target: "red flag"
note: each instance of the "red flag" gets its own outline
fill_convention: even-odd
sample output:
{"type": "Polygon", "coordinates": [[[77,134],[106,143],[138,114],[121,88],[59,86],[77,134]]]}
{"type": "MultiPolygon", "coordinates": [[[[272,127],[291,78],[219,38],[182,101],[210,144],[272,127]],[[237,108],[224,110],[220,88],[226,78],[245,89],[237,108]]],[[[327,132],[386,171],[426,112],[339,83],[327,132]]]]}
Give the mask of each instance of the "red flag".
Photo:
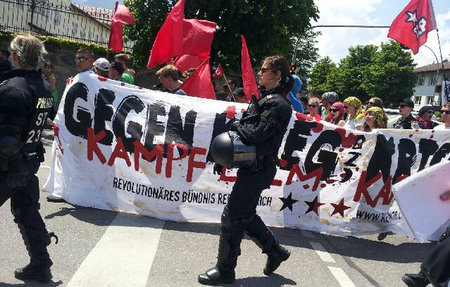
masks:
{"type": "Polygon", "coordinates": [[[213,38],[216,28],[217,24],[213,22],[205,20],[191,19],[184,19],[183,24],[183,54],[187,54],[200,56],[205,58],[210,56],[210,49],[213,38]]]}
{"type": "Polygon", "coordinates": [[[113,19],[123,24],[132,24],[136,21],[135,20],[129,9],[125,6],[117,3],[116,1],[116,7],[113,19]]]}
{"type": "Polygon", "coordinates": [[[178,56],[182,55],[183,21],[185,0],[179,0],[168,15],[166,20],[157,35],[150,54],[147,66],[148,70],[158,65],[166,63],[170,61],[172,57],[178,56]]]}
{"type": "Polygon", "coordinates": [[[179,57],[178,56],[174,62],[174,64],[178,69],[182,73],[191,68],[196,68],[202,64],[205,60],[207,58],[201,56],[184,54],[179,57]]]}
{"type": "Polygon", "coordinates": [[[123,47],[123,24],[133,24],[135,20],[133,16],[127,7],[116,2],[115,12],[112,19],[110,36],[108,44],[108,48],[114,51],[122,51],[123,47]]]}
{"type": "Polygon", "coordinates": [[[223,70],[220,63],[219,62],[218,66],[213,75],[213,78],[219,78],[223,76],[224,74],[223,70]]]}
{"type": "Polygon", "coordinates": [[[429,31],[436,29],[436,23],[432,4],[431,0],[411,0],[409,3],[395,19],[392,23],[388,35],[388,37],[393,39],[411,49],[414,54],[417,54],[420,46],[424,44],[427,40],[427,35],[429,31]]]}
{"type": "Polygon", "coordinates": [[[190,68],[196,68],[204,62],[204,60],[210,56],[210,49],[214,34],[217,24],[206,20],[190,19],[183,19],[183,30],[182,49],[183,55],[179,56],[174,62],[174,64],[182,73],[190,68]]]}
{"type": "Polygon", "coordinates": [[[249,101],[251,100],[251,94],[253,94],[258,95],[258,91],[254,74],[253,72],[249,54],[248,52],[247,45],[245,39],[243,35],[241,35],[242,44],[241,55],[241,65],[243,84],[244,91],[246,99],[249,101]]]}
{"type": "Polygon", "coordinates": [[[193,74],[191,74],[181,87],[189,96],[193,96],[203,98],[216,99],[214,88],[211,81],[211,75],[209,61],[208,57],[196,70],[193,74]]]}

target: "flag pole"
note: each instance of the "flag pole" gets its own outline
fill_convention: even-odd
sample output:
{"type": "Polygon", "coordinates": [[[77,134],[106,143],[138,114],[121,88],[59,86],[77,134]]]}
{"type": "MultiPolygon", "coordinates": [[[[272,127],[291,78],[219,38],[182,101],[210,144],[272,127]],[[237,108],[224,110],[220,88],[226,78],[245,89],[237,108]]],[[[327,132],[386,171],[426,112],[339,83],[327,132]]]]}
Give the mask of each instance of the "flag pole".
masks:
{"type": "Polygon", "coordinates": [[[236,101],[236,100],[232,91],[229,84],[227,79],[225,75],[225,72],[223,72],[223,76],[226,82],[227,87],[231,94],[234,101],[235,103],[236,101]]]}

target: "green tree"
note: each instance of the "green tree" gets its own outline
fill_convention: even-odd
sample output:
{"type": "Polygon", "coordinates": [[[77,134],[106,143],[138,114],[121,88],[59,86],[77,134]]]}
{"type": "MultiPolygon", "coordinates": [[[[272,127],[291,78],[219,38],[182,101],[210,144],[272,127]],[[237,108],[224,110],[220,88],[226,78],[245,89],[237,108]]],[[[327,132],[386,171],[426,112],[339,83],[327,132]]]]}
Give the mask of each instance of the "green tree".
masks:
{"type": "Polygon", "coordinates": [[[388,43],[381,43],[381,49],[376,55],[374,59],[374,64],[370,67],[368,76],[371,80],[367,82],[366,89],[368,92],[369,96],[376,96],[381,98],[384,102],[385,106],[396,107],[399,101],[404,98],[411,97],[413,94],[413,89],[417,80],[417,76],[413,71],[415,65],[409,52],[403,50],[397,42],[391,41],[388,43]]]}
{"type": "Polygon", "coordinates": [[[135,23],[132,25],[124,25],[124,35],[130,40],[134,41],[133,54],[133,60],[136,67],[145,67],[147,63],[154,40],[158,32],[165,20],[172,7],[167,0],[153,0],[149,1],[137,0],[124,0],[124,5],[128,7],[132,13],[135,19],[135,23]]]}
{"type": "Polygon", "coordinates": [[[338,77],[339,81],[335,83],[336,85],[335,90],[339,94],[341,101],[350,96],[356,97],[363,101],[367,100],[369,96],[366,87],[367,82],[370,81],[368,70],[374,63],[374,59],[378,48],[374,45],[357,45],[359,46],[349,48],[349,55],[342,59],[339,65],[338,72],[338,77]]]}
{"type": "Polygon", "coordinates": [[[391,40],[389,43],[382,43],[380,47],[373,45],[358,46],[349,48],[349,55],[342,59],[337,67],[334,65],[329,58],[324,58],[314,66],[311,76],[309,92],[314,94],[319,95],[327,91],[336,91],[342,100],[350,96],[354,96],[359,98],[363,102],[367,101],[370,97],[380,97],[384,102],[386,107],[395,106],[401,99],[413,96],[413,88],[417,80],[417,76],[413,72],[415,65],[411,56],[407,51],[402,50],[399,44],[391,40]]]}
{"type": "MultiPolygon", "coordinates": [[[[235,0],[221,1],[202,0],[192,1],[187,0],[185,4],[185,18],[205,19],[211,21],[216,22],[218,26],[211,49],[212,63],[221,63],[224,68],[231,72],[240,72],[241,34],[245,36],[253,65],[257,65],[266,55],[281,54],[287,57],[292,56],[292,49],[294,42],[293,35],[303,37],[310,26],[310,20],[318,20],[318,10],[313,0],[284,0],[276,1],[270,0],[248,1],[235,0]]],[[[138,67],[145,64],[157,33],[170,10],[177,1],[161,0],[125,0],[124,4],[129,7],[136,19],[136,24],[125,29],[126,35],[135,42],[136,48],[133,52],[138,67]]]]}
{"type": "Polygon", "coordinates": [[[313,68],[311,74],[310,80],[308,84],[309,93],[314,95],[321,96],[323,93],[335,90],[328,80],[332,74],[336,74],[337,70],[336,64],[332,62],[332,61],[329,57],[325,57],[320,60],[313,68]]]}
{"type": "Polygon", "coordinates": [[[306,30],[304,37],[294,37],[294,44],[291,50],[294,53],[287,60],[291,60],[292,64],[295,64],[297,68],[296,74],[301,78],[307,78],[311,72],[312,68],[319,58],[318,49],[316,46],[317,42],[316,37],[321,32],[315,32],[312,30],[306,30]]]}

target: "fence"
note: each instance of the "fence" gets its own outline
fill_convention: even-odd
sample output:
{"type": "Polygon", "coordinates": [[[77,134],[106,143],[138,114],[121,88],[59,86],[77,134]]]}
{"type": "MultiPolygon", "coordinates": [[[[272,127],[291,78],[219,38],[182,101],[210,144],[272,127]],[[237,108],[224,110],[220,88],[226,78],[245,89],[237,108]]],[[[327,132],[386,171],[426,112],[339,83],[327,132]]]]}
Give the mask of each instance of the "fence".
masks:
{"type": "MultiPolygon", "coordinates": [[[[16,33],[30,32],[34,34],[49,35],[79,41],[90,42],[107,46],[109,41],[111,19],[113,15],[113,11],[108,9],[98,8],[72,4],[70,0],[0,0],[0,30],[9,31],[16,33]]],[[[124,41],[124,49],[132,50],[132,42],[128,41],[124,41]]]]}

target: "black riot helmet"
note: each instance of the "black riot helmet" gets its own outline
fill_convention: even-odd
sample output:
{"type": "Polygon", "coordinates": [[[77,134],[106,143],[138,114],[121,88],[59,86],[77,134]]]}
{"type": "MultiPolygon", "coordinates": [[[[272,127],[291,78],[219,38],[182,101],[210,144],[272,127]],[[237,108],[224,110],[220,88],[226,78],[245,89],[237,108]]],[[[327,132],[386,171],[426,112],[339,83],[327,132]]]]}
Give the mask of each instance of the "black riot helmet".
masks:
{"type": "Polygon", "coordinates": [[[220,134],[216,136],[213,140],[211,144],[211,152],[212,156],[216,162],[228,168],[238,167],[250,167],[256,160],[256,146],[251,146],[245,145],[241,140],[237,132],[233,131],[229,131],[220,134]]]}

